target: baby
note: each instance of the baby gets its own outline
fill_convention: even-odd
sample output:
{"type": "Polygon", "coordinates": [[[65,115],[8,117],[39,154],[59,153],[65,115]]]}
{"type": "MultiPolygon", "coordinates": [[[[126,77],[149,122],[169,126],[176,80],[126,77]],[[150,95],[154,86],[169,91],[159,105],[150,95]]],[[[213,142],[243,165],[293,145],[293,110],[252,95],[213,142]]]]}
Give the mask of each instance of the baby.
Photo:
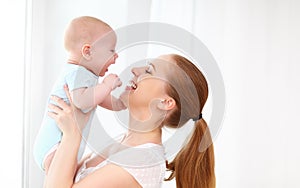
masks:
{"type": "MultiPolygon", "coordinates": [[[[108,70],[108,67],[113,64],[118,56],[115,51],[116,39],[116,35],[110,26],[102,21],[93,17],[84,16],[73,19],[65,31],[64,42],[65,48],[69,55],[63,73],[58,79],[49,95],[55,95],[63,99],[68,102],[68,99],[64,91],[63,86],[67,84],[70,91],[72,100],[77,108],[86,113],[92,110],[90,118],[87,124],[82,131],[83,138],[87,138],[89,131],[95,108],[98,105],[107,109],[118,111],[126,108],[120,100],[111,96],[111,91],[122,84],[118,76],[114,74],[110,74],[103,79],[102,83],[98,83],[99,76],[103,77],[108,70]]],[[[49,167],[58,145],[61,139],[61,133],[54,120],[47,115],[48,109],[47,107],[40,130],[35,141],[34,150],[34,157],[40,168],[47,171],[49,167]]],[[[82,157],[86,144],[84,139],[82,139],[78,154],[78,160],[82,157]]],[[[53,102],[48,99],[48,104],[53,102]]]]}

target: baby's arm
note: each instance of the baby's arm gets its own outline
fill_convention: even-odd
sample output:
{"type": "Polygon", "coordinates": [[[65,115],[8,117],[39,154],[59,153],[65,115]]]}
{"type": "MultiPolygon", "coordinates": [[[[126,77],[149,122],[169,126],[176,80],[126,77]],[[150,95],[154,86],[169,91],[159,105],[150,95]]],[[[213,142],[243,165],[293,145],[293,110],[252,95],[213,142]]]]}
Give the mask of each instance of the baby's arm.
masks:
{"type": "Polygon", "coordinates": [[[71,95],[74,105],[82,110],[87,110],[95,107],[99,104],[103,103],[104,100],[109,96],[110,96],[111,91],[122,84],[120,80],[117,75],[113,74],[110,74],[104,78],[103,82],[96,85],[97,86],[86,88],[81,88],[71,91],[71,95]]]}
{"type": "Polygon", "coordinates": [[[118,111],[126,109],[126,107],[121,100],[117,98],[112,95],[108,95],[99,106],[100,106],[109,110],[118,111]]]}

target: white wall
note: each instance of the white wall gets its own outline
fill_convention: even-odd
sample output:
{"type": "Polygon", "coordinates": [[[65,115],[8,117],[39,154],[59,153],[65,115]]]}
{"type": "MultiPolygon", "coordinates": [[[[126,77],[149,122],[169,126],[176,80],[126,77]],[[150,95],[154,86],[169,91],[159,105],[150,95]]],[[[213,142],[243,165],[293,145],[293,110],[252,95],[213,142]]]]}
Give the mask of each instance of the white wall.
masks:
{"type": "MultiPolygon", "coordinates": [[[[209,49],[217,61],[223,75],[226,89],[226,114],[222,128],[215,142],[217,187],[224,188],[235,187],[252,188],[269,187],[276,188],[300,186],[298,180],[300,176],[297,171],[300,167],[300,150],[298,149],[300,125],[297,115],[299,111],[300,78],[298,74],[300,69],[300,58],[299,54],[300,46],[300,2],[296,0],[212,0],[208,1],[176,0],[155,1],[147,0],[110,1],[98,0],[73,1],[69,0],[62,1],[56,0],[51,1],[33,0],[32,41],[30,88],[30,97],[26,99],[30,105],[26,109],[30,111],[27,126],[31,131],[28,137],[27,149],[28,165],[26,173],[26,187],[40,187],[43,180],[43,175],[32,161],[31,148],[42,117],[47,95],[65,59],[65,55],[62,43],[63,30],[65,26],[72,18],[82,15],[90,15],[98,17],[106,21],[115,29],[135,22],[154,21],[169,23],[183,28],[197,36],[209,49]]],[[[135,58],[143,57],[144,53],[135,53],[134,49],[130,49],[124,56],[119,58],[118,62],[129,61],[135,58]]],[[[164,187],[174,187],[174,183],[166,183],[164,187]]],[[[119,71],[116,67],[112,70],[119,71]]]]}

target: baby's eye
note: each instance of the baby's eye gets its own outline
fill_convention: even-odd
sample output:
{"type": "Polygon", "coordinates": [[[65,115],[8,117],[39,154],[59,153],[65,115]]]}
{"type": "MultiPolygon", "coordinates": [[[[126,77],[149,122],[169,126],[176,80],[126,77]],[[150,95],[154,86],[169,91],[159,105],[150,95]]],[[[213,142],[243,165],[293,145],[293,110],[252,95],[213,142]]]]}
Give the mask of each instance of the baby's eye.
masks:
{"type": "Polygon", "coordinates": [[[115,50],[109,50],[113,53],[115,53],[115,50]]]}

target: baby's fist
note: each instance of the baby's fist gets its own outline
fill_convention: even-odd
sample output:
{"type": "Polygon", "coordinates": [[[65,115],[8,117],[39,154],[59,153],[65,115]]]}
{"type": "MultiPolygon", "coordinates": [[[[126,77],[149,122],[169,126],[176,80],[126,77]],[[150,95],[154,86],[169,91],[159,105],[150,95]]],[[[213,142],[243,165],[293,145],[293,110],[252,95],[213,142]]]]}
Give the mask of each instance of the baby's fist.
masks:
{"type": "Polygon", "coordinates": [[[119,75],[114,74],[110,74],[108,75],[104,78],[103,83],[110,87],[113,91],[116,87],[120,87],[122,84],[122,83],[119,77],[117,76],[119,75]]]}

